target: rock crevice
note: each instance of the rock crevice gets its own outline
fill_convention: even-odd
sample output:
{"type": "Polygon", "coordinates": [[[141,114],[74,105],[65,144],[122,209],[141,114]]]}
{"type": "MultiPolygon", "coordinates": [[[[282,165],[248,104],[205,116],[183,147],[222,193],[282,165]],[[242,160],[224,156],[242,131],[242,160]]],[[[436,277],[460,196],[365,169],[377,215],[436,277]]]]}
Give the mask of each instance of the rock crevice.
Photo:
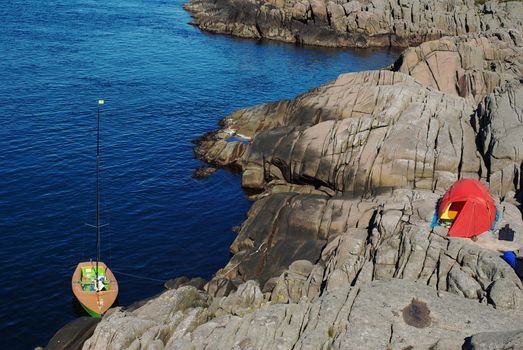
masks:
{"type": "MultiPolygon", "coordinates": [[[[523,284],[512,268],[494,250],[486,249],[485,240],[497,238],[500,228],[509,225],[515,233],[512,243],[504,242],[504,250],[520,250],[523,244],[522,194],[523,144],[522,72],[523,42],[520,32],[508,29],[441,39],[407,49],[391,69],[340,75],[336,80],[292,99],[243,109],[224,119],[219,130],[199,139],[195,154],[213,165],[234,167],[242,171],[242,186],[256,191],[254,202],[231,247],[232,259],[200,290],[186,284],[202,284],[201,280],[178,280],[168,285],[175,287],[133,309],[116,308],[98,324],[92,337],[84,343],[83,349],[316,349],[321,348],[426,349],[523,347],[523,284]],[[437,203],[447,188],[459,178],[475,178],[484,181],[494,196],[499,216],[497,227],[473,240],[447,236],[447,228],[432,225],[437,203]]],[[[395,40],[404,40],[411,25],[425,23],[423,8],[442,7],[453,14],[432,19],[450,26],[448,30],[472,32],[501,21],[500,8],[518,9],[520,5],[487,3],[480,8],[484,17],[468,11],[469,1],[432,3],[407,0],[391,3],[374,1],[324,2],[320,0],[292,2],[292,15],[285,12],[291,1],[273,0],[258,10],[259,1],[243,1],[235,13],[238,22],[228,21],[224,30],[234,23],[249,23],[257,29],[252,33],[280,35],[256,21],[263,13],[278,24],[297,18],[301,25],[320,25],[327,29],[344,23],[342,19],[354,15],[359,29],[389,35],[371,15],[380,3],[382,13],[394,23],[395,40]]],[[[221,7],[225,0],[214,1],[214,16],[229,16],[221,7]]],[[[209,12],[207,0],[190,3],[209,12]]]]}
{"type": "Polygon", "coordinates": [[[491,1],[479,6],[472,0],[455,1],[449,0],[435,2],[428,0],[349,0],[210,0],[191,0],[184,6],[193,15],[193,23],[203,30],[246,38],[260,39],[262,38],[300,44],[339,47],[386,47],[390,46],[403,47],[418,45],[426,41],[438,39],[444,36],[456,36],[506,28],[519,28],[523,22],[523,4],[518,1],[491,1]]]}

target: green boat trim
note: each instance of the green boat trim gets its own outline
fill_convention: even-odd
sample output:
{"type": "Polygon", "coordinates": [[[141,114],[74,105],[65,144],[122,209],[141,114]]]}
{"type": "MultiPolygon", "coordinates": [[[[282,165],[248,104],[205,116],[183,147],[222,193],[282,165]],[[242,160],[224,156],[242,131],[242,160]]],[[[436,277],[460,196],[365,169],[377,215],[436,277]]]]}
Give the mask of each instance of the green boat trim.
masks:
{"type": "Polygon", "coordinates": [[[87,307],[81,303],[80,304],[85,311],[92,317],[97,318],[101,318],[103,315],[100,314],[92,310],[91,310],[87,307]]]}

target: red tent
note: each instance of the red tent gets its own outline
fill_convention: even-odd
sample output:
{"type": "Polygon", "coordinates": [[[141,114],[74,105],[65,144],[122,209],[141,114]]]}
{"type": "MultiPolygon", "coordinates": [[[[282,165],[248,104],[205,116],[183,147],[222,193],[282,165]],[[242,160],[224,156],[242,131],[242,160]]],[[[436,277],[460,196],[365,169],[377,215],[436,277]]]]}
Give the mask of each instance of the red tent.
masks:
{"type": "Polygon", "coordinates": [[[438,209],[438,218],[440,222],[450,223],[449,236],[466,237],[468,238],[479,235],[490,229],[496,218],[496,210],[494,202],[489,192],[480,181],[471,179],[462,179],[453,184],[445,194],[440,203],[438,209]]]}

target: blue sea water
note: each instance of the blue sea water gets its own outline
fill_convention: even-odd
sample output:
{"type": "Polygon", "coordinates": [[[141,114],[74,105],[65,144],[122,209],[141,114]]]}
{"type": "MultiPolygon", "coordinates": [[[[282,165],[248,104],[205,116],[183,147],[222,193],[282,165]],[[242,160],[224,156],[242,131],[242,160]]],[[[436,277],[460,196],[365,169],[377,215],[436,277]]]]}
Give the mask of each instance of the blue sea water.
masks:
{"type": "Polygon", "coordinates": [[[291,97],[333,79],[340,73],[378,68],[392,63],[398,52],[382,50],[336,50],[307,48],[275,43],[263,43],[203,33],[189,24],[190,16],[184,11],[180,0],[115,0],[108,2],[89,0],[6,0],[0,7],[0,242],[0,342],[5,349],[28,349],[45,344],[57,329],[81,314],[70,291],[70,278],[76,262],[95,257],[95,231],[85,223],[95,224],[95,117],[97,99],[102,98],[107,102],[102,109],[102,222],[110,225],[102,229],[102,259],[115,270],[120,286],[119,304],[125,305],[160,292],[163,281],[181,275],[209,277],[229,259],[228,247],[234,238],[233,227],[243,221],[250,204],[241,190],[238,176],[221,170],[205,180],[193,180],[191,171],[201,164],[193,158],[191,140],[216,127],[218,120],[236,109],[272,100],[291,97]]]}

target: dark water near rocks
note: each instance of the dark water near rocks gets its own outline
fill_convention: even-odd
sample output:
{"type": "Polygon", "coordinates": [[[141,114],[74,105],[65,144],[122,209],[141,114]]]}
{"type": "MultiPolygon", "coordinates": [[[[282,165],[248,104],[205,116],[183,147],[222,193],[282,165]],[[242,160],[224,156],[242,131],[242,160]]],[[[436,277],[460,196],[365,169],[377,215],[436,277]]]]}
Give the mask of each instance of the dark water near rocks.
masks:
{"type": "Polygon", "coordinates": [[[193,157],[191,140],[214,128],[220,118],[241,107],[293,96],[334,78],[343,72],[377,68],[391,63],[398,53],[383,51],[337,51],[295,47],[283,44],[264,44],[203,33],[188,24],[190,17],[182,8],[182,1],[142,0],[115,0],[108,2],[89,0],[7,0],[0,7],[0,239],[0,282],[0,342],[5,349],[26,349],[45,344],[56,330],[79,315],[70,288],[70,277],[76,262],[94,257],[95,232],[84,223],[94,223],[95,111],[98,97],[106,100],[102,115],[102,221],[110,224],[103,231],[102,257],[116,272],[120,285],[120,305],[126,305],[162,291],[162,281],[180,275],[209,277],[228,260],[228,247],[234,238],[233,227],[241,223],[250,204],[242,193],[238,176],[221,170],[205,180],[191,179],[192,170],[200,164],[193,157]],[[128,273],[153,280],[130,277],[128,273]]]}

